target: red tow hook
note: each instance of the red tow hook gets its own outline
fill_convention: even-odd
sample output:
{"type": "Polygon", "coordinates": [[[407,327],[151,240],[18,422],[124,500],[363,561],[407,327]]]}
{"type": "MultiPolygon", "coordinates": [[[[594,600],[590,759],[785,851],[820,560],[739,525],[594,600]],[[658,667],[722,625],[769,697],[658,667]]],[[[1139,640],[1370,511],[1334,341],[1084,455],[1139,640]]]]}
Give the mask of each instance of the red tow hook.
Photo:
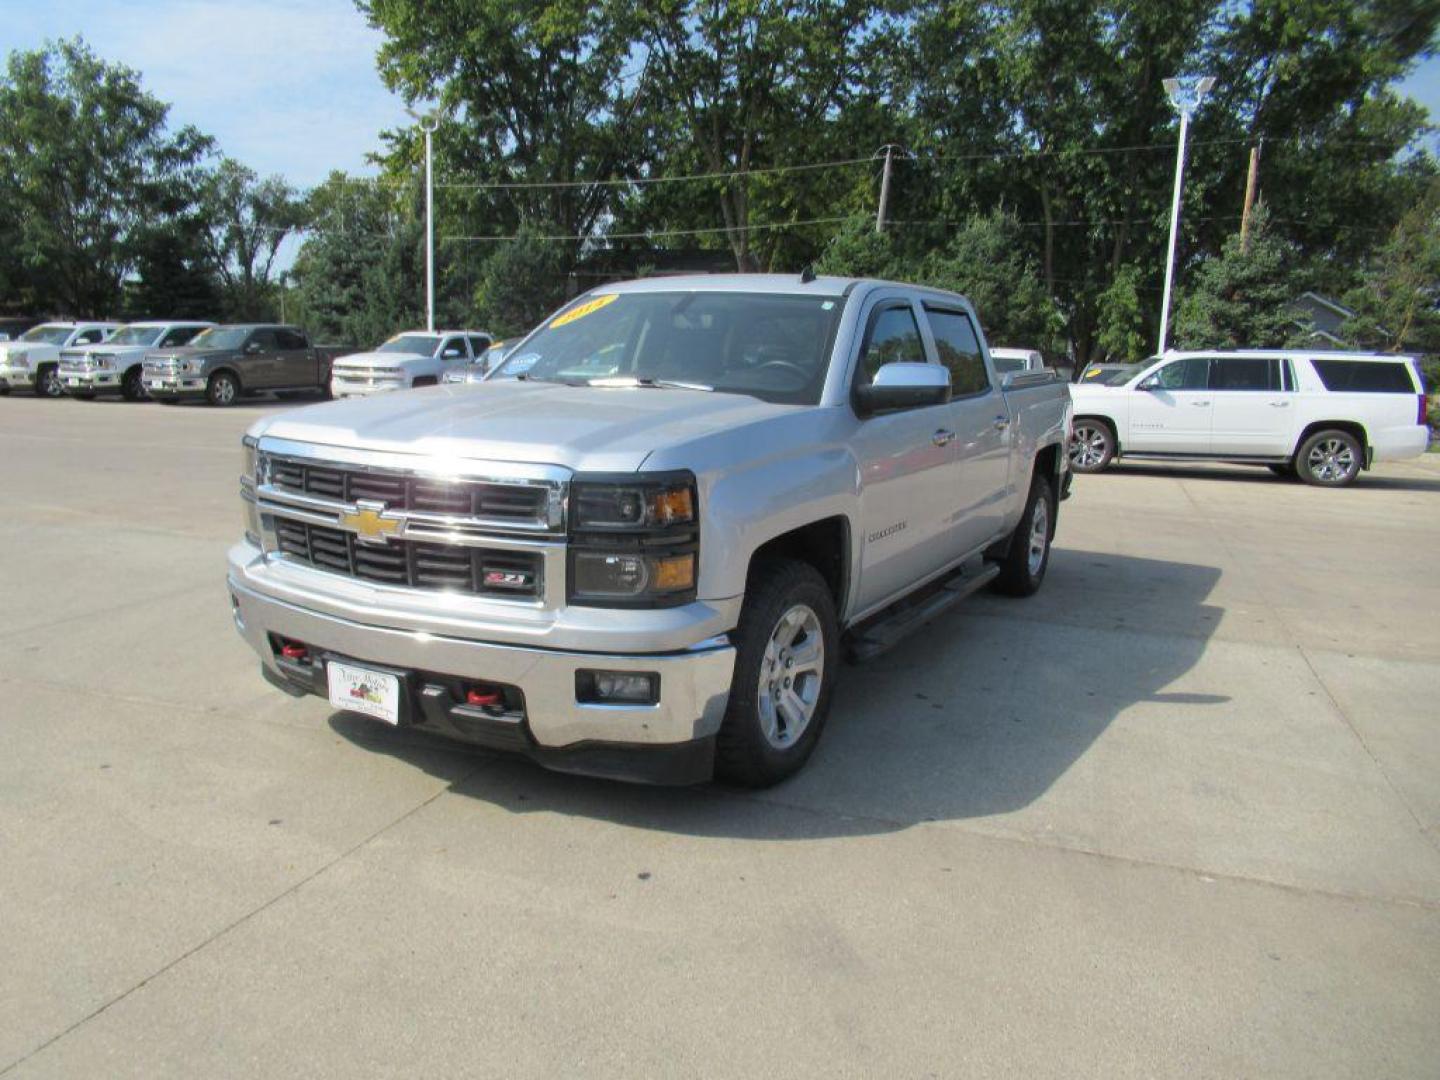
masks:
{"type": "Polygon", "coordinates": [[[474,706],[503,706],[503,695],[497,690],[486,688],[469,688],[466,693],[466,704],[474,706]]]}
{"type": "Polygon", "coordinates": [[[304,661],[308,660],[308,648],[303,644],[291,642],[282,643],[281,650],[281,656],[287,659],[299,661],[304,661]]]}

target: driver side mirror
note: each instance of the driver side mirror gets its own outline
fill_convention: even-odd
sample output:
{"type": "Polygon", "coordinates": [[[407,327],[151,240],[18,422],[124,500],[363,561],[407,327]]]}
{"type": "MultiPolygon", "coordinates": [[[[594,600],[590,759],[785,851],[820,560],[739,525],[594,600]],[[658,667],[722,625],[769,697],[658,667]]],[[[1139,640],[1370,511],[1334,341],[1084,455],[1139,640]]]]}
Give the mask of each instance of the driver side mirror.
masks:
{"type": "Polygon", "coordinates": [[[1152,376],[1143,380],[1137,385],[1136,389],[1140,391],[1153,392],[1161,389],[1158,377],[1152,376]]]}
{"type": "Polygon", "coordinates": [[[910,362],[895,362],[881,366],[870,384],[856,387],[854,398],[856,410],[861,416],[870,416],[878,413],[947,403],[951,397],[950,372],[938,364],[910,362]]]}
{"type": "Polygon", "coordinates": [[[458,348],[452,346],[444,350],[441,355],[441,359],[459,359],[462,355],[462,351],[458,348]]]}
{"type": "Polygon", "coordinates": [[[264,351],[263,345],[260,342],[252,341],[247,343],[244,349],[244,353],[251,355],[258,354],[264,351]]]}

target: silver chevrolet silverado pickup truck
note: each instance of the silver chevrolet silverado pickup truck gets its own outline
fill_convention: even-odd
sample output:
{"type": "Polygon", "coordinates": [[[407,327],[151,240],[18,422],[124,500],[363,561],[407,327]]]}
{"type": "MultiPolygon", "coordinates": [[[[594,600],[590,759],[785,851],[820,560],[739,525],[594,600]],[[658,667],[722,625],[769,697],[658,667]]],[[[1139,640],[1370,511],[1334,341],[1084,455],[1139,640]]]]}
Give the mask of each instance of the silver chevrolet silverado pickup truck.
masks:
{"type": "Polygon", "coordinates": [[[337,708],[525,755],[558,770],[651,782],[773,784],[802,767],[822,734],[842,654],[867,659],[983,584],[1023,597],[1040,587],[1068,478],[1069,389],[1049,373],[996,377],[974,309],[959,295],[898,283],[805,276],[668,277],[605,287],[579,297],[517,344],[492,380],[303,408],[259,420],[244,438],[244,538],[229,551],[228,585],[235,623],[272,683],[294,695],[319,694],[337,708]]]}

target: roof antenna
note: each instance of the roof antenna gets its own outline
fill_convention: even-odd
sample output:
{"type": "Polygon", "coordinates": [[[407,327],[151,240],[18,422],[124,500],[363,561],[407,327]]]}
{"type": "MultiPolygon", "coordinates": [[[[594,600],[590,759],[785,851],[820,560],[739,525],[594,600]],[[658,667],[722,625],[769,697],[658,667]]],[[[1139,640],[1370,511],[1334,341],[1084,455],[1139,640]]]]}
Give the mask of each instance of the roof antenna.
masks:
{"type": "Polygon", "coordinates": [[[816,280],[816,275],[814,271],[813,264],[806,264],[802,270],[800,276],[800,283],[807,284],[816,280]]]}

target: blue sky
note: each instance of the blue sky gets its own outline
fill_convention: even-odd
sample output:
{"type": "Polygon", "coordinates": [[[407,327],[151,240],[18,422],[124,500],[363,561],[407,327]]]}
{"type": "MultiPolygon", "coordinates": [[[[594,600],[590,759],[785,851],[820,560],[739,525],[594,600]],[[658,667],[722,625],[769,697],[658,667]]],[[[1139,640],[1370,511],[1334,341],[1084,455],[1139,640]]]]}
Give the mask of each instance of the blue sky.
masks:
{"type": "MultiPolygon", "coordinates": [[[[37,47],[49,39],[83,35],[100,56],[138,69],[148,90],[171,104],[174,123],[191,123],[216,138],[222,151],[263,174],[279,173],[302,188],[321,181],[333,167],[366,174],[365,154],[378,146],[378,132],[407,122],[401,102],[384,88],[375,70],[375,54],[382,39],[347,0],[0,0],[0,54],[37,47]]],[[[1440,120],[1440,57],[1426,62],[1403,85],[1440,120]]]]}

